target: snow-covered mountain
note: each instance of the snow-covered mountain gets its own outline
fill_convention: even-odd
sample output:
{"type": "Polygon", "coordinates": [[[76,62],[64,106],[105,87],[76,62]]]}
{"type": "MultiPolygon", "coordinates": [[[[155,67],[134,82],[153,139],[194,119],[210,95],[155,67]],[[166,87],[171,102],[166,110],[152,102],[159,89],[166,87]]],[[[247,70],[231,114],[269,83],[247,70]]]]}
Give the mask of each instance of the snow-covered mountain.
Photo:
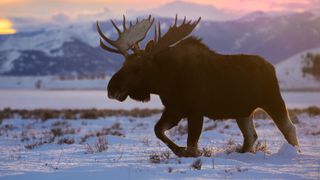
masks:
{"type": "Polygon", "coordinates": [[[311,12],[306,12],[304,13],[297,13],[282,15],[273,15],[265,14],[267,15],[260,14],[260,16],[252,16],[238,19],[238,20],[219,23],[204,22],[199,29],[198,33],[210,47],[219,52],[228,53],[240,53],[257,54],[265,58],[269,61],[275,64],[295,54],[305,50],[315,48],[320,46],[320,16],[311,12]]]}
{"type": "MultiPolygon", "coordinates": [[[[95,22],[90,21],[73,23],[62,23],[61,25],[54,23],[38,23],[35,20],[17,19],[24,22],[26,28],[20,26],[18,33],[13,35],[0,35],[0,75],[55,75],[78,74],[98,74],[105,73],[110,74],[116,71],[120,66],[123,58],[121,56],[103,51],[99,46],[99,38],[95,26],[95,22]],[[30,26],[35,22],[35,26],[30,26]]],[[[262,13],[252,14],[236,20],[220,22],[202,20],[196,29],[193,34],[201,38],[212,49],[218,52],[231,54],[236,53],[242,53],[257,54],[265,58],[275,64],[280,62],[280,61],[305,50],[320,47],[320,18],[319,14],[311,12],[304,13],[283,14],[273,15],[262,13]]],[[[104,33],[112,39],[116,38],[117,34],[109,22],[105,21],[101,23],[104,33]]],[[[173,18],[162,18],[158,18],[162,23],[163,33],[173,22],[173,18]]],[[[145,40],[149,39],[154,35],[152,30],[145,40]]],[[[121,23],[118,19],[115,23],[119,24],[121,23]]]]}
{"type": "Polygon", "coordinates": [[[45,27],[40,28],[34,31],[21,32],[14,35],[10,35],[3,37],[0,43],[0,74],[9,75],[54,75],[77,74],[90,74],[105,73],[109,74],[115,71],[115,69],[122,63],[118,60],[120,57],[110,54],[107,57],[105,52],[98,47],[98,37],[96,34],[94,24],[91,22],[57,27],[53,26],[45,27]]]}
{"type": "Polygon", "coordinates": [[[304,74],[303,72],[303,68],[305,65],[304,60],[304,56],[308,53],[316,54],[320,54],[320,48],[314,48],[316,49],[311,49],[297,54],[280,63],[276,66],[277,75],[281,88],[285,90],[320,90],[320,81],[318,80],[313,76],[309,74],[304,74]]]}

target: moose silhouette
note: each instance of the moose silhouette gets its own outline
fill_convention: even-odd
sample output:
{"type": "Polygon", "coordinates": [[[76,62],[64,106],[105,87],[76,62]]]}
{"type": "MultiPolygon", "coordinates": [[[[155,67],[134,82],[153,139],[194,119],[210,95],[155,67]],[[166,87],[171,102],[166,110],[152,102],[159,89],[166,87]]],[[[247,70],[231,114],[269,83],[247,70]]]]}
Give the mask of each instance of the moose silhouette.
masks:
{"type": "Polygon", "coordinates": [[[198,145],[198,141],[202,130],[204,116],[214,119],[235,119],[244,137],[243,145],[241,152],[251,151],[258,136],[257,135],[251,114],[258,108],[265,110],[273,120],[288,142],[294,146],[299,146],[295,127],[289,118],[285,104],[281,96],[274,66],[259,56],[242,54],[234,55],[223,55],[209,49],[198,37],[187,37],[199,23],[202,17],[195,21],[187,21],[185,17],[183,21],[179,26],[177,15],[174,23],[162,37],[161,33],[160,22],[155,25],[154,39],[150,40],[144,49],[140,49],[139,43],[143,40],[154,22],[150,14],[148,18],[132,23],[127,27],[125,16],[123,16],[123,32],[111,21],[119,36],[116,40],[111,40],[103,34],[97,21],[97,29],[100,36],[100,46],[107,51],[123,55],[125,60],[120,70],[113,75],[107,87],[108,97],[122,101],[129,97],[135,100],[145,102],[150,100],[150,94],[158,94],[165,108],[161,117],[154,127],[156,136],[162,141],[179,157],[195,157],[201,155],[198,145]],[[187,147],[180,147],[166,136],[165,132],[178,124],[182,118],[187,118],[188,124],[188,130],[187,147]],[[114,47],[106,46],[104,42],[108,43],[114,47]]]}

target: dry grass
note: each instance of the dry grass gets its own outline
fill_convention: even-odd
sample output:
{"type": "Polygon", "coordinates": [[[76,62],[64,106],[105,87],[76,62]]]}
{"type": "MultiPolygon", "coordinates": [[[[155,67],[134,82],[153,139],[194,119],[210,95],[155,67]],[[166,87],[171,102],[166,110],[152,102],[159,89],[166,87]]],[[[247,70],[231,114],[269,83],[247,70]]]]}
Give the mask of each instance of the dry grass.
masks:
{"type": "Polygon", "coordinates": [[[107,150],[108,148],[108,143],[106,137],[107,136],[99,136],[97,141],[95,145],[97,152],[102,152],[107,150]]]}
{"type": "Polygon", "coordinates": [[[64,144],[68,144],[68,145],[76,143],[74,142],[76,141],[72,138],[63,138],[59,140],[58,139],[58,144],[61,144],[59,145],[64,144]]]}
{"type": "Polygon", "coordinates": [[[89,145],[91,144],[87,144],[85,153],[87,154],[91,154],[105,151],[108,149],[108,142],[106,136],[99,136],[97,140],[94,145],[94,146],[89,145]]]}
{"type": "Polygon", "coordinates": [[[146,117],[163,112],[159,109],[142,109],[122,110],[118,110],[96,109],[64,109],[60,110],[46,109],[36,109],[32,110],[14,109],[6,108],[0,111],[0,119],[7,119],[15,117],[15,115],[23,119],[39,119],[43,120],[54,119],[94,119],[107,117],[114,116],[123,116],[142,117],[146,117]]]}
{"type": "Polygon", "coordinates": [[[54,138],[52,137],[48,138],[41,138],[38,140],[32,143],[26,144],[24,147],[27,149],[33,149],[37,147],[41,146],[45,144],[49,144],[54,142],[54,138]]]}
{"type": "Polygon", "coordinates": [[[253,151],[254,153],[259,152],[263,152],[265,154],[270,154],[269,148],[266,142],[267,141],[258,141],[254,147],[253,146],[253,151]]]}
{"type": "Polygon", "coordinates": [[[210,148],[203,148],[202,151],[202,155],[206,157],[212,157],[214,154],[214,150],[210,148]]]}
{"type": "Polygon", "coordinates": [[[239,148],[238,146],[233,139],[229,139],[227,142],[227,146],[225,152],[227,153],[225,154],[230,154],[234,152],[237,152],[239,148]]]}
{"type": "Polygon", "coordinates": [[[212,121],[213,120],[209,120],[213,122],[208,125],[206,123],[206,125],[203,130],[204,131],[208,131],[215,130],[217,128],[218,124],[217,123],[212,121]]]}
{"type": "MultiPolygon", "coordinates": [[[[5,119],[13,118],[17,116],[23,119],[39,119],[43,120],[54,119],[94,119],[107,117],[114,116],[121,116],[142,117],[147,117],[156,114],[162,113],[162,110],[158,109],[143,109],[121,110],[97,109],[63,109],[59,110],[49,109],[36,109],[32,110],[18,109],[14,109],[7,108],[0,110],[0,120],[5,119]]],[[[289,109],[288,111],[291,118],[294,123],[299,123],[297,116],[304,113],[310,116],[316,116],[320,115],[320,107],[312,106],[307,108],[301,109],[289,109]]],[[[259,119],[269,119],[269,116],[265,112],[261,110],[256,110],[254,116],[259,119]]],[[[214,129],[216,125],[212,124],[214,125],[206,130],[214,129]]],[[[182,130],[185,128],[181,126],[182,130]]],[[[180,132],[184,134],[184,131],[180,132]]]]}
{"type": "Polygon", "coordinates": [[[87,140],[88,139],[95,136],[97,137],[102,136],[111,135],[116,136],[125,137],[125,135],[122,128],[120,123],[117,122],[115,123],[109,127],[103,127],[102,129],[92,132],[93,131],[88,132],[83,136],[80,139],[80,144],[85,143],[87,140]]]}
{"type": "Polygon", "coordinates": [[[159,164],[161,160],[161,156],[159,154],[153,153],[149,156],[149,161],[154,164],[159,164]]]}
{"type": "Polygon", "coordinates": [[[170,160],[172,155],[170,151],[165,151],[161,153],[159,154],[160,153],[156,153],[154,152],[149,155],[149,162],[152,163],[157,164],[161,162],[166,162],[167,164],[168,160],[170,160]]]}

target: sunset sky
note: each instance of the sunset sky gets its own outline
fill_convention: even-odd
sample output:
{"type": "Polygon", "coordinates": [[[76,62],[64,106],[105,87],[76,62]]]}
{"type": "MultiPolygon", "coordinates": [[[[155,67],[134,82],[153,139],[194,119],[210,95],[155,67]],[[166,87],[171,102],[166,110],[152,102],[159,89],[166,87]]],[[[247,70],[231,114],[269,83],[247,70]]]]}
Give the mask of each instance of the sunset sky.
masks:
{"type": "MultiPolygon", "coordinates": [[[[31,16],[45,16],[63,11],[63,12],[80,13],[83,11],[97,11],[105,7],[113,11],[124,11],[122,13],[129,9],[139,9],[137,10],[156,7],[172,1],[172,0],[133,0],[59,0],[0,0],[0,18],[11,16],[22,16],[26,15],[31,16]]],[[[320,0],[186,0],[187,2],[191,2],[215,6],[217,8],[232,11],[244,12],[257,11],[271,11],[294,10],[302,10],[320,5],[320,0]]]]}
{"type": "MultiPolygon", "coordinates": [[[[173,1],[171,0],[135,0],[137,1],[129,0],[116,0],[118,1],[110,0],[0,0],[0,34],[5,32],[14,33],[11,27],[14,26],[7,18],[14,17],[24,17],[47,18],[60,13],[66,14],[69,16],[75,16],[83,14],[91,14],[107,10],[115,14],[125,14],[127,10],[142,10],[154,8],[173,1]]],[[[187,2],[191,2],[206,5],[211,5],[219,9],[229,13],[239,14],[243,14],[254,11],[303,11],[312,8],[320,7],[320,0],[184,0],[187,2]]]]}

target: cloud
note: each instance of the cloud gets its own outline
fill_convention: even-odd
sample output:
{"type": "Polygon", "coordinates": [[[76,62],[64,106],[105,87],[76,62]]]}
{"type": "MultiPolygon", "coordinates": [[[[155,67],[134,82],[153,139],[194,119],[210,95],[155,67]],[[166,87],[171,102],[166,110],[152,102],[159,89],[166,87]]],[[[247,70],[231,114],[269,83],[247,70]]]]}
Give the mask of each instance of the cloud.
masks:
{"type": "Polygon", "coordinates": [[[54,21],[57,22],[65,23],[70,21],[70,18],[67,14],[63,13],[59,13],[54,15],[50,18],[54,21]]]}
{"type": "Polygon", "coordinates": [[[193,19],[197,18],[201,16],[203,20],[214,20],[219,21],[223,20],[232,19],[233,17],[229,14],[219,9],[218,9],[211,5],[204,5],[196,3],[181,1],[177,1],[169,3],[168,3],[155,8],[144,10],[137,11],[135,10],[130,10],[125,13],[132,17],[141,16],[149,14],[156,16],[169,17],[173,18],[177,13],[182,19],[184,15],[185,16],[189,18],[193,19]]]}
{"type": "MultiPolygon", "coordinates": [[[[103,11],[104,6],[110,11],[108,16],[119,16],[124,13],[126,13],[129,9],[137,11],[146,11],[149,9],[157,9],[157,7],[164,6],[165,4],[175,2],[175,0],[152,0],[154,1],[146,0],[119,0],[117,1],[111,0],[38,0],[0,0],[0,17],[6,17],[13,16],[22,17],[31,16],[39,18],[48,18],[54,15],[66,15],[70,17],[74,17],[80,14],[87,14],[88,16],[103,11]]],[[[216,9],[225,12],[242,14],[254,11],[279,11],[302,10],[313,8],[320,5],[320,0],[227,0],[183,0],[186,2],[216,7],[216,9]]],[[[202,13],[200,12],[192,11],[196,13],[202,13]]],[[[58,16],[55,18],[64,18],[58,16]]]]}

